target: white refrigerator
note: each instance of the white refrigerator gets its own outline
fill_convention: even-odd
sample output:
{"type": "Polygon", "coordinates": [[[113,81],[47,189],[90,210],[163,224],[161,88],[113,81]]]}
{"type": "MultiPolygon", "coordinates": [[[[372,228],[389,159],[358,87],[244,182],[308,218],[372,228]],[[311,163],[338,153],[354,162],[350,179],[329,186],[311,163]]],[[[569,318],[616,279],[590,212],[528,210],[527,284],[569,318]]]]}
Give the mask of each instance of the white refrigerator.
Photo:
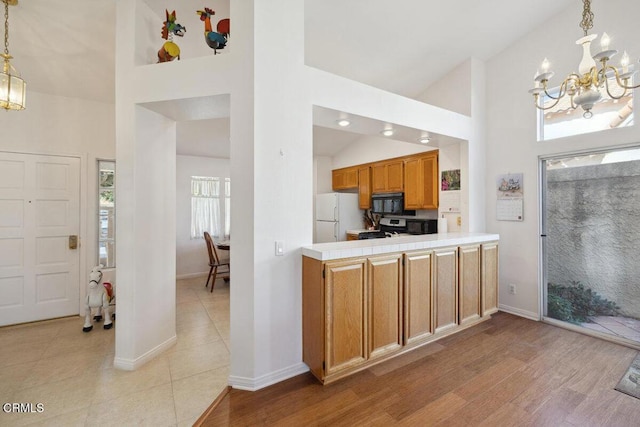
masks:
{"type": "Polygon", "coordinates": [[[316,226],[315,243],[320,243],[340,241],[346,241],[346,231],[354,229],[363,229],[363,214],[359,207],[358,194],[346,193],[327,193],[316,195],[316,226]]]}

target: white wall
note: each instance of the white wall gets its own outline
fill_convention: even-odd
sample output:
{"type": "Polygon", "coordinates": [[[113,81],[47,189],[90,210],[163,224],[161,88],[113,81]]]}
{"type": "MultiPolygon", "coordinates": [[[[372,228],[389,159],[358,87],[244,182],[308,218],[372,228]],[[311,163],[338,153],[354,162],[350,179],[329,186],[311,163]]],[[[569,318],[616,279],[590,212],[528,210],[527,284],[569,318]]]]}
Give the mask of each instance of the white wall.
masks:
{"type": "Polygon", "coordinates": [[[306,71],[310,84],[311,103],[318,106],[374,119],[399,125],[428,131],[468,141],[472,134],[472,123],[470,117],[412,99],[407,98],[316,69],[308,67],[306,71]]]}
{"type": "MultiPolygon", "coordinates": [[[[222,159],[177,155],[176,160],[176,275],[178,279],[205,275],[209,272],[208,255],[204,239],[191,239],[190,235],[191,227],[191,176],[204,176],[221,177],[221,182],[230,177],[230,159],[222,159]]],[[[221,215],[224,219],[224,203],[221,203],[221,215]]],[[[226,251],[218,252],[221,257],[226,255],[226,251]]],[[[223,191],[224,185],[220,186],[223,191]]]]}
{"type": "Polygon", "coordinates": [[[134,50],[131,40],[135,31],[136,11],[141,2],[119,0],[116,7],[117,24],[116,41],[116,139],[117,171],[116,175],[117,201],[116,217],[118,309],[118,321],[120,326],[117,330],[114,366],[124,369],[136,369],[175,343],[175,254],[176,218],[175,214],[176,164],[175,122],[135,104],[136,93],[140,88],[135,81],[134,50]]]}
{"type": "Polygon", "coordinates": [[[461,151],[460,144],[452,144],[439,148],[439,166],[441,171],[446,170],[459,169],[461,164],[460,159],[461,151]]]}
{"type": "MultiPolygon", "coordinates": [[[[97,159],[115,159],[115,110],[113,104],[50,95],[27,90],[27,108],[22,111],[1,112],[0,117],[0,150],[24,153],[43,154],[60,154],[79,157],[81,164],[80,267],[80,296],[83,301],[89,272],[97,261],[97,159]]],[[[105,270],[105,280],[115,282],[112,270],[105,270]]],[[[84,308],[79,302],[78,313],[83,312],[84,308]]]]}
{"type": "Polygon", "coordinates": [[[471,65],[472,61],[469,59],[448,72],[447,74],[423,91],[420,95],[415,98],[420,101],[468,116],[471,116],[471,106],[472,74],[471,65]]]}
{"type": "MultiPolygon", "coordinates": [[[[438,211],[438,217],[447,219],[447,232],[454,232],[461,231],[462,227],[458,223],[458,218],[462,218],[462,212],[459,210],[462,197],[466,197],[466,192],[459,190],[443,192],[440,185],[439,195],[440,203],[438,211]],[[458,202],[453,201],[448,201],[449,196],[458,202]]],[[[456,144],[449,144],[439,149],[439,178],[441,181],[442,171],[461,169],[461,143],[456,144]]]]}
{"type": "Polygon", "coordinates": [[[486,195],[489,188],[482,185],[482,180],[486,176],[487,138],[487,111],[486,68],[485,63],[475,58],[471,58],[471,89],[470,98],[472,123],[472,135],[467,144],[461,144],[461,180],[463,185],[462,192],[467,192],[467,196],[463,196],[463,200],[467,200],[468,204],[462,206],[462,215],[463,219],[462,230],[473,232],[488,232],[486,218],[486,195]],[[468,151],[468,155],[464,155],[465,147],[468,151]],[[468,164],[463,161],[467,158],[468,164]]]}
{"type": "Polygon", "coordinates": [[[426,144],[415,144],[406,142],[391,140],[386,138],[371,136],[365,136],[346,147],[333,157],[333,167],[334,169],[361,164],[419,153],[436,149],[426,144]]]}
{"type": "MultiPolygon", "coordinates": [[[[308,370],[302,362],[301,293],[301,258],[299,248],[312,240],[312,169],[312,112],[307,93],[308,82],[304,79],[304,3],[296,0],[279,0],[274,2],[254,1],[251,12],[243,17],[248,27],[246,34],[253,42],[253,61],[248,64],[253,71],[253,87],[247,82],[239,83],[232,93],[231,155],[232,181],[237,183],[236,174],[246,177],[246,209],[242,209],[249,234],[243,235],[252,253],[252,264],[243,270],[239,287],[234,269],[231,290],[231,383],[235,387],[255,389],[308,370]],[[284,256],[275,256],[275,240],[284,241],[284,256]],[[254,131],[249,139],[245,130],[235,126],[236,112],[241,116],[239,125],[254,131]],[[244,111],[234,110],[236,95],[242,97],[244,111]]],[[[236,253],[232,246],[231,257],[236,264],[236,253]]],[[[236,205],[232,205],[235,222],[237,217],[236,205]]],[[[235,16],[236,3],[232,3],[232,15],[235,16]]]]}
{"type": "MultiPolygon", "coordinates": [[[[538,157],[558,153],[640,143],[640,126],[635,126],[545,142],[536,142],[536,113],[532,97],[527,92],[533,85],[532,79],[543,58],[548,57],[557,76],[551,81],[557,85],[563,77],[577,68],[582,50],[574,42],[583,34],[576,24],[581,17],[581,8],[576,2],[576,6],[548,21],[543,26],[487,62],[487,150],[486,197],[487,229],[500,234],[500,305],[502,309],[537,319],[540,314],[539,257],[539,210],[538,157]],[[524,205],[524,222],[495,221],[496,194],[494,190],[497,174],[523,173],[524,205]],[[506,290],[510,283],[517,284],[517,295],[510,295],[506,290]]],[[[627,50],[635,63],[640,53],[640,32],[636,19],[640,14],[640,3],[617,0],[593,4],[595,16],[593,33],[601,34],[605,29],[612,39],[612,48],[627,50]]],[[[595,40],[594,47],[599,48],[599,40],[595,40]]],[[[618,64],[619,57],[613,61],[618,64]]]]}
{"type": "Polygon", "coordinates": [[[333,191],[332,186],[332,170],[336,168],[333,165],[333,158],[325,156],[316,156],[314,159],[314,189],[313,194],[321,194],[331,192],[333,191]]]}
{"type": "MultiPolygon", "coordinates": [[[[485,157],[487,136],[486,121],[486,99],[485,64],[476,58],[469,58],[426,89],[418,96],[418,100],[472,117],[471,131],[467,139],[456,146],[450,145],[444,146],[440,151],[440,170],[461,169],[461,189],[458,193],[459,197],[459,212],[441,208],[439,214],[447,219],[448,231],[487,232],[485,196],[487,189],[483,184],[486,171],[485,157]]],[[[439,197],[451,197],[452,193],[441,193],[439,197]]],[[[454,205],[445,201],[442,205],[454,205]]]]}

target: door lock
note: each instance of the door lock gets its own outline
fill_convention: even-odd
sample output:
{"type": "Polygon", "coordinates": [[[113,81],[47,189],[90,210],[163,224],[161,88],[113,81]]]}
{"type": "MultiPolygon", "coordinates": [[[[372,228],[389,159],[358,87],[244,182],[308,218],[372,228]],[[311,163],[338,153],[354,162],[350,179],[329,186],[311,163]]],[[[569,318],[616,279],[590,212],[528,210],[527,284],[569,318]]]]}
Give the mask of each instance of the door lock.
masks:
{"type": "Polygon", "coordinates": [[[76,235],[70,235],[68,239],[68,245],[69,249],[77,249],[78,245],[78,236],[76,235]]]}

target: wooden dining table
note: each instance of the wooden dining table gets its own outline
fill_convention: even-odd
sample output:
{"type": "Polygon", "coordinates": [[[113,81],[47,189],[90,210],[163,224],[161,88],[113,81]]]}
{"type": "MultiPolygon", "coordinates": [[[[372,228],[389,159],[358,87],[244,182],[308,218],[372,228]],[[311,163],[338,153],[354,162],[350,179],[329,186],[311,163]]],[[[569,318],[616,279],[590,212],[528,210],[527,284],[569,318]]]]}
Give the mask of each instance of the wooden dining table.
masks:
{"type": "Polygon", "coordinates": [[[225,250],[230,250],[230,240],[224,240],[222,241],[216,242],[215,244],[218,249],[225,250]]]}

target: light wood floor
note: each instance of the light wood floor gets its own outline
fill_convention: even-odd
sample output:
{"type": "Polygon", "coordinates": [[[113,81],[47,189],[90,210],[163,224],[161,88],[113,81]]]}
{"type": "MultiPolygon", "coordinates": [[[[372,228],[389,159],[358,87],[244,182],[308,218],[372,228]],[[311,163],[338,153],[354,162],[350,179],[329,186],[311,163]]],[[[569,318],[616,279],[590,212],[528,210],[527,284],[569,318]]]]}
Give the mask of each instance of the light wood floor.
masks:
{"type": "Polygon", "coordinates": [[[434,425],[445,426],[640,426],[640,400],[615,391],[615,387],[638,351],[549,325],[500,312],[490,320],[468,330],[444,339],[328,386],[322,386],[308,373],[253,393],[232,389],[202,424],[208,426],[280,425],[285,426],[319,425],[332,426],[387,426],[391,425],[422,426],[434,425]]]}

